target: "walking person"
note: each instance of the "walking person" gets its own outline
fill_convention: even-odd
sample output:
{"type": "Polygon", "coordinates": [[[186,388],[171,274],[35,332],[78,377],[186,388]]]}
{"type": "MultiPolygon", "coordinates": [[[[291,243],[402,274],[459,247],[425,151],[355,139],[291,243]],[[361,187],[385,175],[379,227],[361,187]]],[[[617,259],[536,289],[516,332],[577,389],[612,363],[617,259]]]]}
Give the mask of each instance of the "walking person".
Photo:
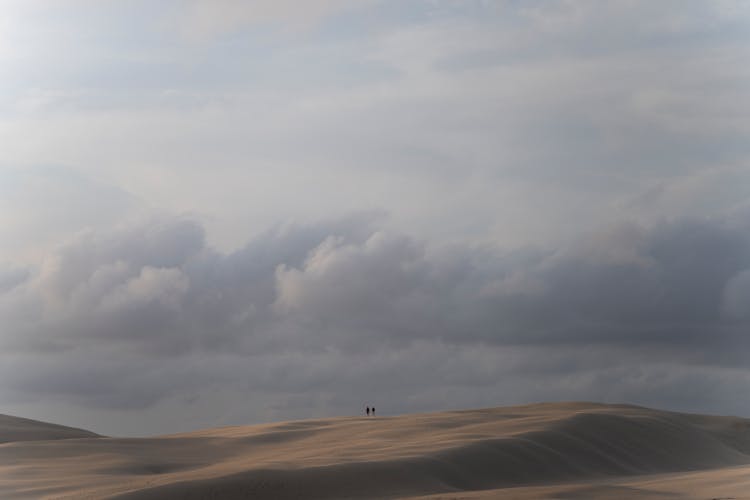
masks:
{"type": "Polygon", "coordinates": [[[366,408],[366,415],[369,416],[370,414],[370,409],[368,405],[366,408]]]}

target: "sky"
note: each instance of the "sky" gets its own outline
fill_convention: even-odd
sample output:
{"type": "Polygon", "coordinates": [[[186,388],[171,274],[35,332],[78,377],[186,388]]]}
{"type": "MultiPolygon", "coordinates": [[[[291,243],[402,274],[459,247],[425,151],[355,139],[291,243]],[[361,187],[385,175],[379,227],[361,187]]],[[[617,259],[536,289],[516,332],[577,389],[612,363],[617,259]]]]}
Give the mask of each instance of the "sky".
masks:
{"type": "Polygon", "coordinates": [[[408,0],[164,0],[0,0],[0,412],[80,427],[110,435],[149,435],[217,426],[362,413],[365,405],[375,405],[380,415],[566,400],[625,402],[673,410],[750,416],[750,82],[750,4],[744,1],[640,0],[408,0]]]}

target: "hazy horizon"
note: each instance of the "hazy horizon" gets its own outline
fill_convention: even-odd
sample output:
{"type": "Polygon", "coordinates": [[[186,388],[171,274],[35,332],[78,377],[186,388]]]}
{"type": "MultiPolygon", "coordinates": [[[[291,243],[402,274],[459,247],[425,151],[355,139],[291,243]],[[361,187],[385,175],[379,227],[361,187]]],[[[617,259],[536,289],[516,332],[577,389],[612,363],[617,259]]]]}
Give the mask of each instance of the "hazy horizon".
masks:
{"type": "Polygon", "coordinates": [[[109,435],[149,435],[244,423],[355,414],[371,403],[381,415],[569,400],[630,403],[671,410],[750,416],[750,357],[750,105],[750,5],[740,1],[488,1],[278,0],[0,1],[0,412],[78,427],[109,435]]]}

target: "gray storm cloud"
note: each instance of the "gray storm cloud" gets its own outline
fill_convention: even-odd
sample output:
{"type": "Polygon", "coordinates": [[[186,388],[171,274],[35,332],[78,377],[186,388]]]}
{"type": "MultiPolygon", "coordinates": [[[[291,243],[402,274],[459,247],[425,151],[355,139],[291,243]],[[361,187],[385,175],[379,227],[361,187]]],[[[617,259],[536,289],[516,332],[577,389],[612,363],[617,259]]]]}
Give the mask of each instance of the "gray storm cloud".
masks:
{"type": "MultiPolygon", "coordinates": [[[[207,247],[200,224],[188,219],[159,219],[125,229],[84,233],[52,253],[28,278],[18,273],[2,294],[5,398],[56,397],[94,408],[146,408],[180,394],[194,394],[218,386],[257,395],[272,394],[283,415],[301,416],[310,398],[325,398],[330,412],[341,411],[357,393],[372,391],[393,400],[393,411],[439,407],[441,390],[470,405],[523,397],[598,398],[608,394],[682,407],[689,387],[739,384],[750,376],[750,366],[740,352],[747,347],[750,245],[742,217],[672,220],[648,228],[626,223],[606,228],[565,248],[506,252],[471,246],[434,247],[408,236],[383,232],[376,216],[358,215],[315,225],[276,227],[229,254],[207,247]]],[[[733,411],[750,409],[713,390],[689,404],[733,411]]]]}

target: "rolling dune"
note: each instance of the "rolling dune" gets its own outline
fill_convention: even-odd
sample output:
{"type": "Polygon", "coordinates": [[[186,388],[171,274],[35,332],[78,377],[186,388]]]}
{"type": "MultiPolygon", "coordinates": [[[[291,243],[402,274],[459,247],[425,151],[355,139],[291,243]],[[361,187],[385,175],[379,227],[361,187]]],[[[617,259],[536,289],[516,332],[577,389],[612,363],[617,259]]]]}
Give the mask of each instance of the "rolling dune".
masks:
{"type": "Polygon", "coordinates": [[[375,418],[353,417],[222,428],[150,438],[104,438],[73,429],[37,423],[44,441],[30,441],[34,432],[13,433],[14,423],[31,422],[4,416],[0,439],[10,442],[0,445],[0,498],[17,498],[222,499],[245,498],[396,498],[425,496],[432,498],[666,498],[716,498],[723,495],[740,499],[750,484],[750,420],[674,413],[631,406],[584,403],[558,403],[375,418]]]}

